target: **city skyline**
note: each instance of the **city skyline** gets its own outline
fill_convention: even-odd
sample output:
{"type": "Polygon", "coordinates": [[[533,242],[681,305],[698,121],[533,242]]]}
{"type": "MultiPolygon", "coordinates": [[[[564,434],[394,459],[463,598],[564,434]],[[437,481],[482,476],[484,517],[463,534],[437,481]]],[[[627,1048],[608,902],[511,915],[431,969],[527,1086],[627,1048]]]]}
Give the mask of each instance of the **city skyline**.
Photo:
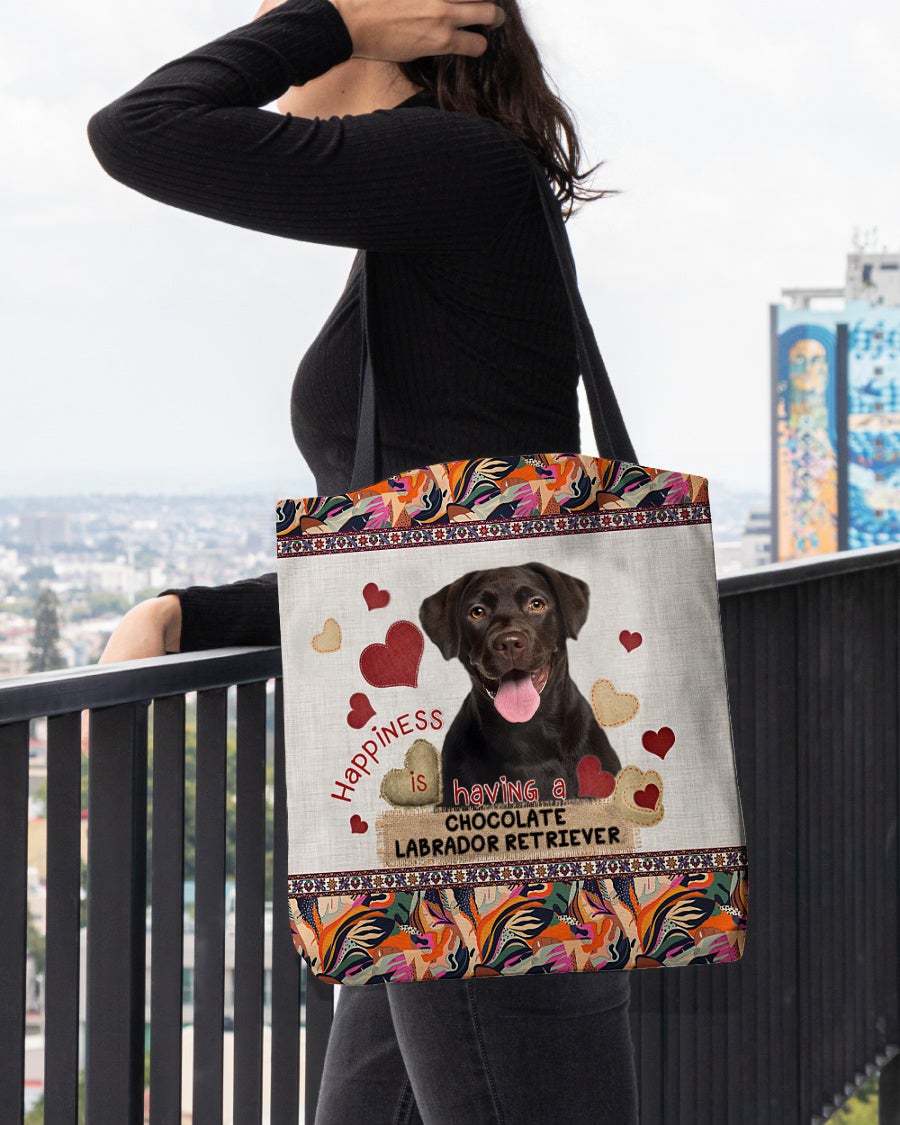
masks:
{"type": "MultiPolygon", "coordinates": [[[[61,652],[63,663],[77,667],[96,661],[109,634],[130,605],[165,590],[197,585],[219,585],[275,570],[275,512],[262,495],[223,496],[212,506],[207,497],[153,496],[145,504],[142,497],[95,494],[91,496],[43,497],[35,502],[26,497],[0,497],[0,677],[26,673],[35,622],[36,603],[43,588],[51,589],[60,598],[61,652]]],[[[736,573],[746,562],[742,540],[748,514],[755,505],[765,506],[766,493],[735,493],[710,488],[717,574],[736,573]]]]}

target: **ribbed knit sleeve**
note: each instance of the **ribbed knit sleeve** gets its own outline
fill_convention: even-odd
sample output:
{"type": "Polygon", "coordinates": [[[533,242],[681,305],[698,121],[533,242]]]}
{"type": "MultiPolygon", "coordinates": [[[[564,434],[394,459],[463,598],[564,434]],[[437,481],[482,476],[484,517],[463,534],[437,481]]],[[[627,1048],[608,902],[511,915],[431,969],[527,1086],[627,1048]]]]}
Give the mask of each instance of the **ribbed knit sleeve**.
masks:
{"type": "Polygon", "coordinates": [[[277,575],[272,572],[260,576],[215,587],[194,586],[182,589],[166,589],[157,596],[173,594],[179,597],[182,616],[180,652],[188,652],[223,647],[280,644],[277,575]]]}
{"type": "Polygon", "coordinates": [[[338,117],[304,119],[260,109],[293,85],[302,85],[352,56],[352,39],[339,11],[327,0],[289,0],[265,15],[164,66],[91,118],[87,135],[98,160],[113,178],[158,201],[238,226],[309,242],[392,252],[474,250],[493,240],[513,219],[529,189],[531,174],[526,148],[495,120],[423,106],[338,117]]]}

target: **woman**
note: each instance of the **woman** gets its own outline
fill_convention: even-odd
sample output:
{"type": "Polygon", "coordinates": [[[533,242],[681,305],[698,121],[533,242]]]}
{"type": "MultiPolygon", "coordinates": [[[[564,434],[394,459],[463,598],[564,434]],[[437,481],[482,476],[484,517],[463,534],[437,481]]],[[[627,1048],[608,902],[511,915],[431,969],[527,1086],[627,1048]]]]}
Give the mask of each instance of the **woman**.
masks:
{"type": "MultiPolygon", "coordinates": [[[[162,202],[262,232],[364,250],[373,285],[369,316],[378,398],[383,474],[438,461],[490,454],[578,449],[577,357],[568,304],[527,152],[539,157],[562,199],[601,197],[577,195],[579,148],[571,119],[549,88],[515,1],[447,0],[266,0],[253,22],[160,69],[89,122],[89,140],[108,173],[162,202]],[[260,109],[277,98],[281,116],[260,109]]],[[[494,1122],[541,1125],[560,1115],[621,1125],[637,1121],[636,1079],[628,1023],[629,973],[602,973],[436,982],[341,990],[316,1121],[321,1125],[457,1125],[494,1122]]],[[[358,254],[335,311],[299,364],[291,399],[294,436],[322,495],[347,491],[355,446],[361,340],[358,254]]],[[[129,612],[109,642],[105,661],[234,644],[278,642],[277,591],[272,574],[227,586],[170,592],[129,612]]]]}

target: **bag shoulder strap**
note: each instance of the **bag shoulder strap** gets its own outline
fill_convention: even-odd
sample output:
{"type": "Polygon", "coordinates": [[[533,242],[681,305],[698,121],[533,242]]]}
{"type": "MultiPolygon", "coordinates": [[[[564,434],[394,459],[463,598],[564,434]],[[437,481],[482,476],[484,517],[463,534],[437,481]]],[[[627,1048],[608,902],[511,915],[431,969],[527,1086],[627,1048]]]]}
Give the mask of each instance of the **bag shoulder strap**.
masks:
{"type": "MultiPolygon", "coordinates": [[[[578,288],[574,259],[558,200],[541,165],[535,156],[529,153],[545,216],[567,292],[574,326],[581,377],[584,384],[598,453],[609,458],[637,463],[637,459],[578,288]]],[[[363,251],[360,303],[363,332],[363,360],[361,365],[357,439],[350,489],[354,490],[381,479],[380,445],[378,441],[375,384],[368,314],[370,271],[367,267],[367,252],[363,251]]]]}
{"type": "Polygon", "coordinates": [[[601,456],[633,463],[638,462],[578,287],[574,258],[559,204],[546,175],[536,157],[532,156],[533,170],[538,183],[545,215],[567,291],[575,329],[581,378],[585,388],[597,450],[601,456]]]}

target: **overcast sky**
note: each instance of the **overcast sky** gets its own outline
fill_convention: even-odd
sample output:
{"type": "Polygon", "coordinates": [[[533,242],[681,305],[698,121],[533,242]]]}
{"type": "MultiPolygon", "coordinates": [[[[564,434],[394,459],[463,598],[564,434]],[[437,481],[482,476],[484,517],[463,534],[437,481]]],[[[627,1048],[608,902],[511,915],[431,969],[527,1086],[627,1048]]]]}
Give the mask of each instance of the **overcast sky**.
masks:
{"type": "MultiPolygon", "coordinates": [[[[581,289],[640,460],[651,465],[702,474],[733,487],[767,488],[769,460],[768,308],[784,287],[841,285],[854,228],[879,228],[878,248],[900,249],[900,6],[893,0],[732,4],[709,0],[604,5],[594,0],[525,0],[522,6],[548,71],[579,122],[587,162],[607,161],[594,183],[624,189],[618,197],[585,206],[569,227],[581,289]]],[[[152,202],[109,179],[96,162],[84,136],[88,116],[165,62],[251,19],[257,5],[230,0],[95,0],[88,5],[36,0],[6,10],[0,54],[0,140],[3,152],[0,299],[3,392],[0,434],[0,495],[95,490],[309,492],[312,481],[292,443],[288,404],[294,369],[343,289],[354,251],[297,243],[240,230],[152,202]]]]}

